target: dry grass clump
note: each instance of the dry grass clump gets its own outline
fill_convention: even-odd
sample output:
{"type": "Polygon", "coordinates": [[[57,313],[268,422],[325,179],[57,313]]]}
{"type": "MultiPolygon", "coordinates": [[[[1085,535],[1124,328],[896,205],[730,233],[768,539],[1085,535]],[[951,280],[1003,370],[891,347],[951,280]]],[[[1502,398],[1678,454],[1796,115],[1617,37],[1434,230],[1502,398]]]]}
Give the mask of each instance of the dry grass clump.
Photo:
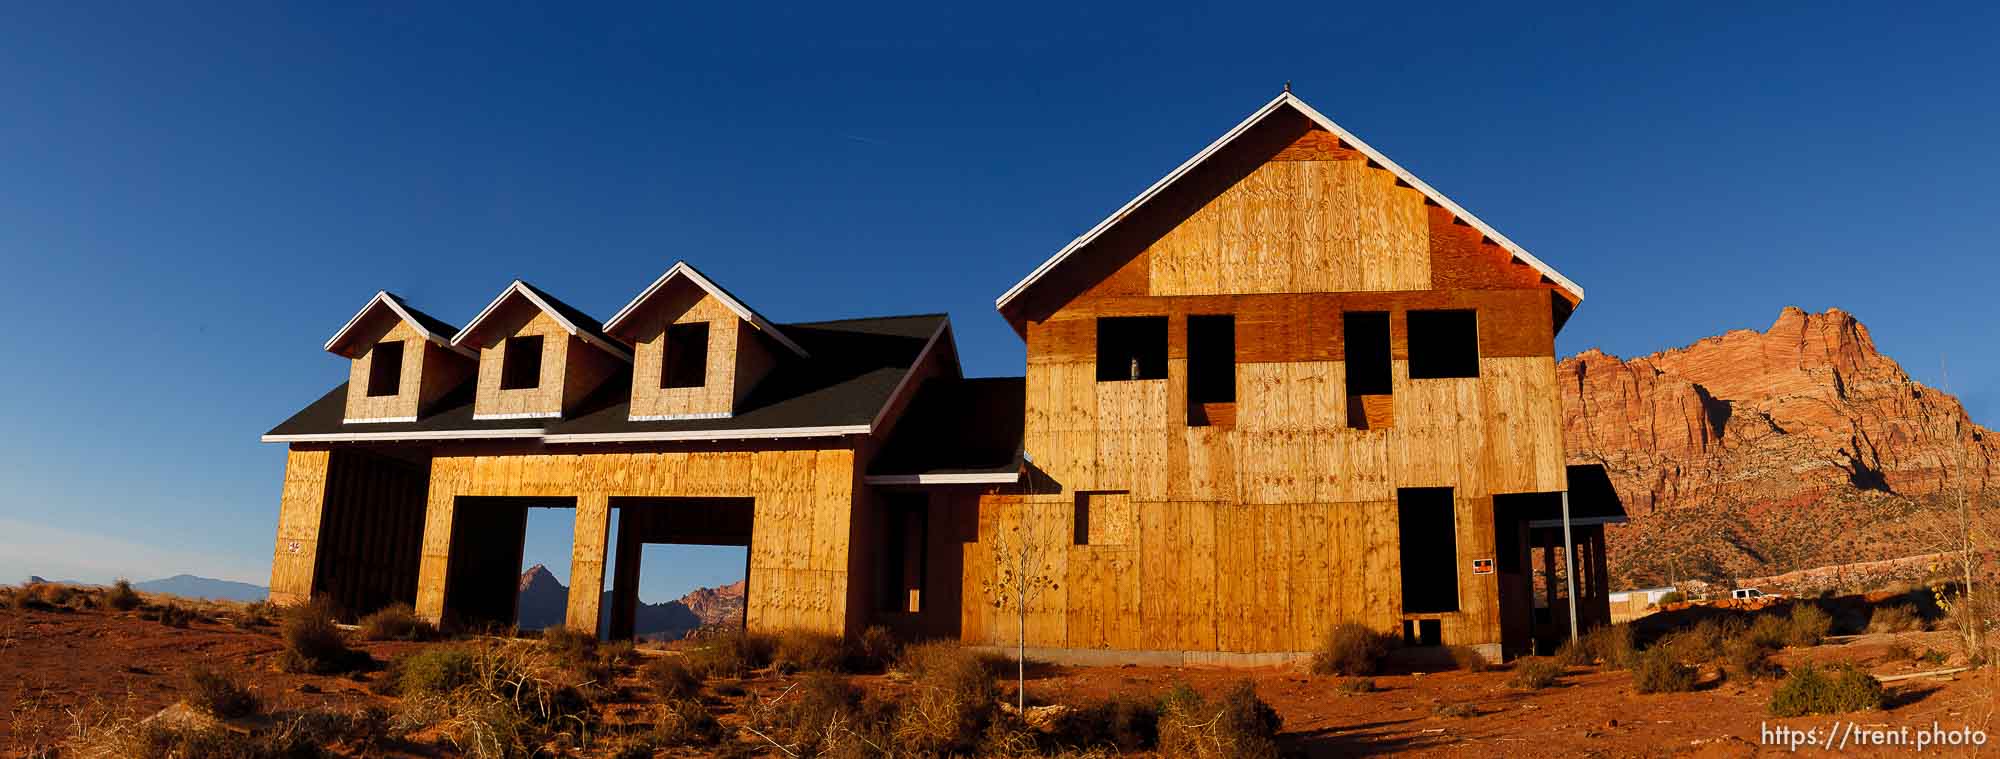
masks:
{"type": "Polygon", "coordinates": [[[221,726],[172,725],[161,721],[142,722],[129,719],[93,723],[79,722],[62,756],[115,757],[122,759],[313,759],[337,755],[328,749],[344,749],[339,755],[378,756],[384,747],[402,738],[388,726],[388,713],[374,706],[351,713],[312,710],[278,714],[246,732],[221,726]]]}
{"type": "Polygon", "coordinates": [[[1537,690],[1546,688],[1555,684],[1565,670],[1565,665],[1559,658],[1527,657],[1515,662],[1513,672],[1507,683],[1509,687],[1526,690],[1537,690]]]}
{"type": "Polygon", "coordinates": [[[1633,630],[1626,624],[1595,627],[1578,638],[1566,642],[1558,648],[1554,658],[1565,666],[1601,666],[1608,670],[1628,669],[1637,656],[1637,647],[1633,630]]]}
{"type": "Polygon", "coordinates": [[[1178,686],[1163,699],[1159,719],[1159,753],[1165,757],[1209,759],[1214,758],[1274,759],[1279,755],[1275,738],[1283,722],[1274,709],[1257,697],[1253,682],[1244,679],[1231,687],[1220,699],[1209,701],[1185,685],[1178,686]]]}
{"type": "Polygon", "coordinates": [[[1924,620],[1918,614],[1914,605],[1908,604],[1874,608],[1871,614],[1867,629],[1870,633],[1887,633],[1923,631],[1926,626],[1924,620]]]}
{"type": "Polygon", "coordinates": [[[1343,623],[1331,629],[1311,659],[1310,670],[1313,674],[1354,676],[1375,674],[1388,653],[1390,645],[1390,637],[1355,623],[1343,623]]]}
{"type": "Polygon", "coordinates": [[[1769,643],[1754,636],[1745,633],[1730,637],[1723,644],[1723,659],[1730,669],[1752,680],[1779,675],[1782,671],[1768,659],[1777,649],[1769,643]]]}
{"type": "MultiPolygon", "coordinates": [[[[665,703],[663,714],[656,722],[650,737],[660,745],[671,747],[710,747],[721,743],[726,734],[722,725],[697,699],[691,698],[670,699],[665,703]]],[[[652,756],[650,751],[642,756],[652,756]]]]}
{"type": "Polygon", "coordinates": [[[259,700],[235,680],[207,666],[197,666],[188,672],[189,692],[189,703],[198,709],[221,719],[234,719],[248,716],[257,712],[260,706],[259,700]]]}
{"type": "Polygon", "coordinates": [[[278,661],[281,670],[294,673],[335,674],[364,668],[372,662],[366,653],[351,648],[334,621],[336,613],[331,602],[323,598],[287,608],[281,634],[286,646],[278,661]]]}
{"type": "Polygon", "coordinates": [[[545,650],[558,660],[568,664],[581,664],[594,661],[599,641],[595,634],[577,631],[562,625],[555,625],[539,631],[540,643],[545,650]]]}
{"type": "Polygon", "coordinates": [[[1693,690],[1698,678],[1698,672],[1695,668],[1681,663],[1669,649],[1658,647],[1646,651],[1637,658],[1632,669],[1635,689],[1639,693],[1687,692],[1693,690]]]}
{"type": "Polygon", "coordinates": [[[779,672],[788,674],[798,672],[835,672],[844,671],[847,656],[843,641],[839,636],[802,630],[787,630],[777,635],[771,661],[779,672]]]}
{"type": "Polygon", "coordinates": [[[477,665],[475,652],[455,645],[425,648],[393,659],[382,676],[370,686],[380,695],[445,695],[474,681],[477,665]]]}
{"type": "Polygon", "coordinates": [[[1838,714],[1852,711],[1882,708],[1886,700],[1886,692],[1878,680],[1851,665],[1838,665],[1827,670],[1811,664],[1796,669],[1782,682],[1774,693],[1768,707],[1772,715],[1782,717],[1838,714]]]}
{"type": "MultiPolygon", "coordinates": [[[[1684,662],[1705,662],[1717,660],[1724,656],[1724,643],[1731,638],[1743,634],[1746,629],[1739,620],[1732,619],[1727,622],[1720,622],[1711,619],[1702,621],[1692,627],[1676,631],[1661,638],[1653,648],[1666,651],[1671,658],[1684,662]]],[[[1784,631],[1783,621],[1776,617],[1767,616],[1759,618],[1759,626],[1749,629],[1754,631],[1763,629],[1765,620],[1769,620],[1776,624],[1781,639],[1784,631]]]]}
{"type": "Polygon", "coordinates": [[[902,699],[890,733],[898,746],[917,754],[947,754],[971,751],[993,723],[1001,695],[993,674],[993,661],[971,651],[954,646],[946,648],[933,645],[914,667],[922,674],[916,676],[914,691],[902,699]]]}
{"type": "Polygon", "coordinates": [[[87,607],[90,602],[89,596],[76,587],[57,583],[35,582],[5,591],[5,605],[17,610],[58,611],[76,606],[87,607]]]}
{"type": "Polygon", "coordinates": [[[1470,718],[1478,715],[1478,711],[1471,704],[1451,702],[1437,704],[1432,711],[1435,716],[1456,719],[1470,718]]]}
{"type": "Polygon", "coordinates": [[[406,729],[436,729],[462,753],[479,758],[533,755],[550,742],[575,743],[588,734],[596,717],[579,683],[571,682],[573,668],[545,646],[519,640],[484,644],[465,649],[470,655],[470,672],[453,674],[452,679],[463,678],[454,688],[406,693],[395,724],[406,729]]]}
{"type": "Polygon", "coordinates": [[[873,672],[883,671],[893,664],[901,655],[903,644],[888,628],[881,626],[870,626],[860,635],[856,642],[853,662],[857,668],[873,672]]]}
{"type": "Polygon", "coordinates": [[[1788,620],[1787,635],[1787,643],[1792,646],[1807,647],[1819,645],[1830,632],[1832,625],[1832,619],[1828,613],[1815,604],[1801,604],[1794,607],[1788,620]]]}
{"type": "Polygon", "coordinates": [[[747,676],[753,671],[770,665],[776,648],[775,640],[770,636],[739,631],[734,631],[705,639],[701,645],[687,650],[685,654],[691,669],[704,678],[719,677],[741,678],[747,676]]]}
{"type": "Polygon", "coordinates": [[[408,641],[426,641],[435,639],[439,634],[436,626],[417,615],[413,607],[404,603],[394,603],[366,616],[360,621],[361,635],[364,640],[377,641],[397,640],[408,641]]]}
{"type": "Polygon", "coordinates": [[[250,629],[272,625],[273,620],[281,616],[280,610],[274,605],[267,601],[256,601],[244,605],[232,614],[231,621],[237,627],[243,629],[250,629]]]}
{"type": "Polygon", "coordinates": [[[990,676],[996,676],[1005,671],[1010,672],[1011,660],[996,654],[982,653],[967,649],[950,640],[934,640],[911,645],[905,648],[893,666],[894,670],[919,681],[938,676],[948,676],[967,667],[969,662],[981,668],[990,676]]]}
{"type": "Polygon", "coordinates": [[[143,602],[128,580],[119,578],[110,589],[104,592],[102,602],[109,608],[119,611],[128,611],[138,608],[143,602]]]}
{"type": "Polygon", "coordinates": [[[684,657],[668,656],[653,660],[644,667],[641,678],[651,685],[657,698],[664,702],[695,698],[703,686],[703,677],[690,668],[684,657]]]}
{"type": "Polygon", "coordinates": [[[1134,753],[1152,750],[1158,743],[1159,704],[1155,701],[1136,698],[1121,694],[1108,700],[1081,706],[1066,714],[1054,732],[1059,744],[1084,750],[1106,750],[1116,753],[1134,753]]]}
{"type": "Polygon", "coordinates": [[[1370,693],[1377,690],[1377,684],[1373,678],[1361,677],[1350,677],[1339,680],[1335,687],[1336,692],[1342,695],[1357,695],[1370,693]]]}
{"type": "Polygon", "coordinates": [[[864,702],[862,691],[850,684],[845,678],[827,673],[813,673],[771,699],[754,701],[746,710],[747,726],[790,756],[866,756],[883,753],[879,747],[886,745],[885,727],[888,721],[882,710],[888,708],[886,704],[864,702]]]}
{"type": "Polygon", "coordinates": [[[1486,657],[1477,650],[1469,646],[1455,645],[1448,648],[1451,656],[1457,668],[1469,672],[1484,672],[1491,668],[1491,664],[1486,657]]]}
{"type": "Polygon", "coordinates": [[[179,604],[170,602],[161,605],[143,614],[143,617],[154,620],[165,626],[181,629],[186,629],[199,618],[195,611],[179,604]]]}

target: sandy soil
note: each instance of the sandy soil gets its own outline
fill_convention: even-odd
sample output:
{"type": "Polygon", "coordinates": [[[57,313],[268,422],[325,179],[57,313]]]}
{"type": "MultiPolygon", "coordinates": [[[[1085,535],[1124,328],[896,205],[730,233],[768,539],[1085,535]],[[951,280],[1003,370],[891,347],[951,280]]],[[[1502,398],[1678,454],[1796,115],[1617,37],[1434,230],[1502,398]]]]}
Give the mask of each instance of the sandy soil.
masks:
{"type": "MultiPolygon", "coordinates": [[[[1335,691],[1336,680],[1278,668],[1249,670],[1041,666],[1030,671],[1030,700],[1077,704],[1116,693],[1157,694],[1183,680],[1203,692],[1216,692],[1247,676],[1284,718],[1285,742],[1298,755],[1317,757],[1385,753],[1446,756],[1745,756],[1788,751],[1758,745],[1764,725],[1826,728],[1830,718],[1774,720],[1764,715],[1774,683],[1722,680],[1706,673],[1703,689],[1688,694],[1639,695],[1626,672],[1574,668],[1553,688],[1529,692],[1507,688],[1508,671],[1397,672],[1375,678],[1379,692],[1344,697],[1335,691]],[[1474,716],[1438,716],[1440,705],[1466,705],[1474,716]]],[[[281,709],[353,709],[366,704],[394,704],[367,691],[367,677],[288,676],[272,667],[280,645],[273,628],[242,630],[224,624],[198,622],[189,629],[173,629],[128,613],[0,610],[0,757],[25,756],[70,734],[79,721],[150,714],[180,699],[186,669],[203,662],[239,673],[258,696],[281,709]]],[[[1942,726],[1999,730],[2000,685],[1989,672],[1896,681],[1889,710],[1849,716],[1864,727],[1942,726]]],[[[1839,638],[1816,648],[1787,650],[1779,662],[1852,661],[1882,675],[1918,672],[1916,665],[1884,661],[1891,635],[1839,638]]],[[[1915,649],[1950,646],[1948,633],[1903,634],[1915,649]]],[[[787,679],[768,673],[745,685],[753,694],[782,688],[787,679]]],[[[607,706],[607,720],[630,719],[644,708],[630,703],[607,706]]],[[[418,644],[365,644],[379,661],[418,644]]],[[[1854,754],[1909,755],[1910,749],[1851,750],[1854,754]]],[[[860,679],[871,688],[898,687],[877,677],[860,679]]]]}

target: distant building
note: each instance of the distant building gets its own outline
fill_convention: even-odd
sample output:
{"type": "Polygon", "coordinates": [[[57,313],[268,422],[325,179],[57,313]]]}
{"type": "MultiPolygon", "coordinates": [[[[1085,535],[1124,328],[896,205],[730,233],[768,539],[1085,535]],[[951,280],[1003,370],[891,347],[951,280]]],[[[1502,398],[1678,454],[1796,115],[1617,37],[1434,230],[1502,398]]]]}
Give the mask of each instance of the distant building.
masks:
{"type": "Polygon", "coordinates": [[[1608,598],[1612,623],[1621,623],[1650,614],[1656,610],[1661,598],[1679,590],[1673,586],[1611,592],[1608,598]]]}
{"type": "Polygon", "coordinates": [[[853,634],[870,625],[976,643],[1012,643],[1016,620],[988,603],[995,536],[1023,536],[1043,554],[1051,586],[1028,609],[1027,642],[1047,656],[1084,649],[1209,661],[1306,651],[1335,623],[1355,621],[1420,644],[1466,644],[1515,655],[1566,637],[1569,573],[1584,626],[1610,621],[1602,525],[1625,518],[1601,468],[1565,465],[1552,341],[1583,298],[1575,284],[1286,91],[1007,289],[996,306],[1027,346],[1025,377],[965,379],[947,317],[926,315],[776,324],[685,263],[677,263],[604,324],[518,280],[460,330],[380,292],[325,347],[352,360],[349,379],[263,437],[290,446],[271,590],[280,601],[324,593],[357,611],[406,600],[427,617],[470,624],[513,621],[527,508],[569,508],[576,514],[567,624],[596,630],[603,574],[613,574],[610,635],[630,635],[642,543],[747,545],[747,625],[853,634]],[[1566,526],[1579,553],[1576,572],[1557,570],[1566,526]]]}

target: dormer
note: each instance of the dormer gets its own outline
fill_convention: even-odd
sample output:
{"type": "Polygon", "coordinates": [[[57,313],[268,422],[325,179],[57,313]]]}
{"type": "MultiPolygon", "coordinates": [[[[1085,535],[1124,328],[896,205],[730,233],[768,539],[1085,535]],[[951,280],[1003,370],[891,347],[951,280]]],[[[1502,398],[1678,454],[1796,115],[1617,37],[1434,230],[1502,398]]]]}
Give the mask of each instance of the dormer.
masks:
{"type": "Polygon", "coordinates": [[[683,261],[677,263],[606,323],[606,332],[635,346],[629,418],[636,421],[731,417],[760,380],[787,354],[805,358],[806,352],[769,321],[683,261]]]}
{"type": "Polygon", "coordinates": [[[473,419],[561,418],[633,358],[629,351],[605,334],[597,320],[518,279],[514,281],[451,340],[452,345],[478,353],[478,373],[473,419]]]}
{"type": "Polygon", "coordinates": [[[477,354],[449,342],[457,328],[405,304],[396,294],[380,291],[324,345],[326,350],[351,360],[344,421],[350,423],[377,422],[411,422],[430,410],[435,403],[472,373],[477,354]]]}

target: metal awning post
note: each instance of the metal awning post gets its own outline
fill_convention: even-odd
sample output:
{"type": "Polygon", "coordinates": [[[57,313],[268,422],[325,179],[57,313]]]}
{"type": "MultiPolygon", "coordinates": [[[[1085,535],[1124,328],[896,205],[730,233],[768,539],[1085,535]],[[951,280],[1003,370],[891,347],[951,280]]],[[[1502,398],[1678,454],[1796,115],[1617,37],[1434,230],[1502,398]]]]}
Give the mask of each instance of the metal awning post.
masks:
{"type": "Polygon", "coordinates": [[[1574,541],[1572,537],[1568,489],[1560,493],[1562,526],[1565,544],[1564,549],[1568,603],[1570,639],[1575,640],[1579,636],[1578,627],[1576,589],[1576,578],[1577,566],[1574,541]]]}

